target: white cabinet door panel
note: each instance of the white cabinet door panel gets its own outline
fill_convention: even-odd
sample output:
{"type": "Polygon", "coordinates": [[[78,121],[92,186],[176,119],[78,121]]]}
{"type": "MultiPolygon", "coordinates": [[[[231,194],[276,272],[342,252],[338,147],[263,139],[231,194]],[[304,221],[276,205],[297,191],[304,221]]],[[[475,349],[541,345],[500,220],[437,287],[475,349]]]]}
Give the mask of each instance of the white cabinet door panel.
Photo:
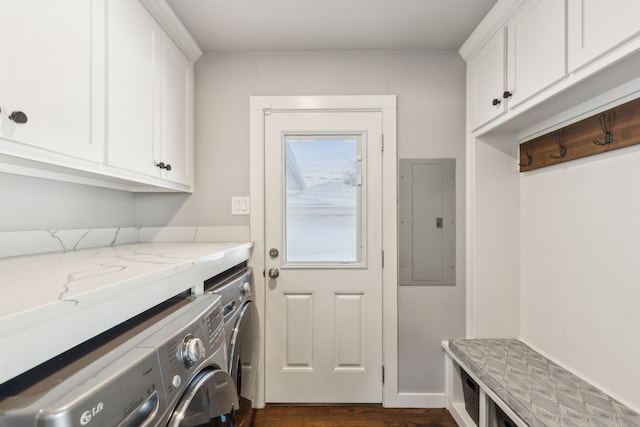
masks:
{"type": "Polygon", "coordinates": [[[153,162],[154,124],[154,108],[158,69],[158,46],[159,28],[153,19],[138,2],[126,0],[110,0],[108,12],[109,16],[108,57],[108,161],[109,165],[149,175],[160,175],[160,171],[153,162]]]}
{"type": "Polygon", "coordinates": [[[640,33],[640,1],[636,0],[569,0],[568,5],[568,63],[570,72],[578,68],[640,33]]]}
{"type": "Polygon", "coordinates": [[[104,53],[98,43],[94,43],[99,37],[92,37],[92,17],[101,2],[82,0],[57,0],[53,2],[32,0],[0,0],[0,98],[0,137],[10,141],[89,160],[102,161],[103,151],[103,139],[92,140],[92,86],[100,70],[93,70],[92,61],[104,53]],[[27,115],[27,122],[19,125],[7,117],[14,111],[20,111],[27,115]]]}
{"type": "Polygon", "coordinates": [[[191,184],[192,178],[192,134],[193,84],[192,80],[193,72],[193,66],[183,53],[168,36],[163,34],[162,45],[161,73],[162,77],[161,96],[161,112],[160,116],[161,122],[160,150],[156,155],[156,161],[171,165],[171,170],[164,173],[163,178],[183,184],[191,184]]]}
{"type": "Polygon", "coordinates": [[[566,68],[565,41],[565,2],[561,0],[530,0],[521,6],[518,10],[510,19],[508,25],[508,69],[507,73],[508,79],[507,90],[512,94],[508,101],[509,107],[513,107],[562,78],[565,74],[566,68]]]}
{"type": "Polygon", "coordinates": [[[505,30],[501,29],[479,50],[469,62],[468,67],[470,78],[470,91],[472,110],[472,127],[475,128],[502,114],[505,110],[505,104],[502,99],[502,95],[505,89],[505,30]]]}

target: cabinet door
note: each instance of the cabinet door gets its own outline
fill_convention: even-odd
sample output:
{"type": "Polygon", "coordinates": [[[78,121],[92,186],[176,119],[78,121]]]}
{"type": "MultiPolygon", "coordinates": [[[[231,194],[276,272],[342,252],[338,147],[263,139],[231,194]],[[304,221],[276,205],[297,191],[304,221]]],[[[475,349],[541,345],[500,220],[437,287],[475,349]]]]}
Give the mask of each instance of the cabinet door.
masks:
{"type": "Polygon", "coordinates": [[[94,13],[99,13],[99,1],[73,0],[42,1],[36,0],[0,0],[0,112],[0,138],[14,142],[90,160],[103,161],[103,141],[100,132],[96,132],[97,137],[93,138],[92,131],[98,131],[99,123],[92,123],[92,112],[102,115],[93,109],[92,101],[104,101],[97,92],[92,100],[92,84],[101,84],[99,66],[92,67],[92,61],[101,62],[102,51],[98,27],[92,33],[92,21],[94,13]],[[8,118],[13,111],[25,113],[27,122],[20,124],[8,118]]]}
{"type": "Polygon", "coordinates": [[[603,54],[634,36],[640,34],[640,1],[636,0],[568,0],[568,63],[570,72],[603,54]]]}
{"type": "Polygon", "coordinates": [[[193,101],[193,66],[183,53],[167,35],[163,33],[162,37],[161,62],[161,90],[160,94],[161,102],[160,118],[161,122],[160,147],[159,153],[155,153],[156,161],[171,165],[171,170],[163,172],[163,177],[168,180],[188,185],[192,185],[192,161],[193,137],[192,133],[193,101]]]}
{"type": "Polygon", "coordinates": [[[505,103],[502,98],[505,87],[505,30],[500,30],[472,57],[468,64],[469,84],[471,103],[472,127],[476,128],[505,112],[505,103]]]}
{"type": "Polygon", "coordinates": [[[565,0],[529,0],[522,5],[508,21],[508,34],[507,38],[508,52],[507,89],[511,95],[508,99],[508,104],[511,108],[562,78],[566,74],[565,35],[565,0]]]}
{"type": "Polygon", "coordinates": [[[148,12],[135,0],[109,0],[108,7],[108,164],[114,166],[148,175],[160,176],[160,169],[155,166],[153,153],[154,139],[159,133],[155,128],[154,113],[158,81],[158,65],[160,29],[148,12]]]}

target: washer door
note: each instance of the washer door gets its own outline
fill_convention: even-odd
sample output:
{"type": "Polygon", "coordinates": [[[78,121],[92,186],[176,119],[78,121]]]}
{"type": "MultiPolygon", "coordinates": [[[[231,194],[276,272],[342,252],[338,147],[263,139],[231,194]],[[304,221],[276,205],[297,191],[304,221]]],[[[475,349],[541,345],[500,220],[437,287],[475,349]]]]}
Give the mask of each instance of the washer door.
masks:
{"type": "Polygon", "coordinates": [[[235,427],[236,423],[235,411],[239,406],[235,387],[232,379],[227,373],[221,370],[204,370],[197,375],[189,385],[177,405],[168,423],[168,427],[216,427],[220,426],[235,427]]]}
{"type": "Polygon", "coordinates": [[[254,302],[248,301],[241,308],[230,339],[229,356],[229,372],[235,383],[240,405],[237,415],[238,426],[247,426],[251,425],[253,403],[255,392],[258,363],[259,341],[259,328],[258,313],[254,302]]]}

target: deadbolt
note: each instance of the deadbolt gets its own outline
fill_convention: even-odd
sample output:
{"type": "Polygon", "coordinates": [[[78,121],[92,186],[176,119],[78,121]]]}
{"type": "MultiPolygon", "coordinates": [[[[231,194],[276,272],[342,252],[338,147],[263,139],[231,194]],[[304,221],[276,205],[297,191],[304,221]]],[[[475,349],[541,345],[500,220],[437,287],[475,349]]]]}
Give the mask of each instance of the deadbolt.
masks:
{"type": "Polygon", "coordinates": [[[278,249],[274,248],[271,248],[269,251],[269,256],[272,258],[277,258],[279,256],[279,252],[278,249]]]}

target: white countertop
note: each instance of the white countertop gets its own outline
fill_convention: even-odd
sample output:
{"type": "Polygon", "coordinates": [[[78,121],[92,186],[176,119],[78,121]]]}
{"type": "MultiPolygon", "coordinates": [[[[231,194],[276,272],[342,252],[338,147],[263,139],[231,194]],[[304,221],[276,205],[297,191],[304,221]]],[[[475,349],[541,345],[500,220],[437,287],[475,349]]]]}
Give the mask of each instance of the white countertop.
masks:
{"type": "Polygon", "coordinates": [[[199,242],[171,243],[141,243],[103,248],[0,259],[0,383],[5,381],[77,345],[187,289],[194,289],[197,293],[202,292],[204,280],[248,259],[252,248],[252,242],[233,242],[215,243],[199,242]]]}

